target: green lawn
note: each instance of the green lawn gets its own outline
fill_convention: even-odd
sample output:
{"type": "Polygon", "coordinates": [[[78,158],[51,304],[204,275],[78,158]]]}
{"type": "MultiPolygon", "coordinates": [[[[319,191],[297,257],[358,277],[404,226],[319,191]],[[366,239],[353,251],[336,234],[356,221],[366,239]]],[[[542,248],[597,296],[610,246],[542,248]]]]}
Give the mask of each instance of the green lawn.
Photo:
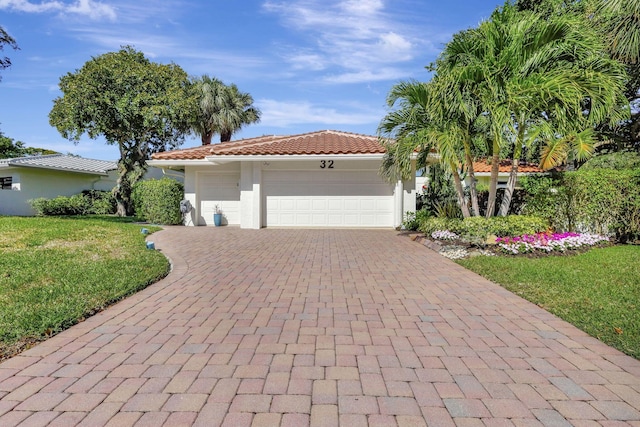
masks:
{"type": "Polygon", "coordinates": [[[582,254],[571,256],[552,256],[534,259],[519,257],[478,257],[457,261],[463,266],[489,279],[571,323],[591,335],[631,356],[640,359],[640,246],[625,245],[594,249],[582,254]]]}
{"type": "Polygon", "coordinates": [[[160,252],[146,249],[141,227],[126,220],[112,217],[64,218],[34,218],[0,217],[0,361],[35,342],[69,327],[84,318],[160,279],[168,273],[169,263],[160,252]]]}

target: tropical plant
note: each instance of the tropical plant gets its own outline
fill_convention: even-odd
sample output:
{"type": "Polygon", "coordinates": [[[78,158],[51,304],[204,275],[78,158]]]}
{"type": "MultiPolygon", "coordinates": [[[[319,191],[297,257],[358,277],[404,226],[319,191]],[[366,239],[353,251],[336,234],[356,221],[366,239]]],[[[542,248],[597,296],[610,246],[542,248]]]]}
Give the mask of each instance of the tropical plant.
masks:
{"type": "Polygon", "coordinates": [[[454,75],[477,97],[490,121],[492,164],[489,204],[486,215],[492,215],[497,187],[497,175],[501,148],[507,147],[512,163],[509,180],[498,214],[506,215],[510,205],[523,148],[540,138],[551,142],[542,154],[542,165],[547,168],[565,162],[570,151],[579,159],[586,158],[592,152],[595,141],[591,130],[594,125],[608,120],[614,123],[625,117],[624,111],[618,107],[625,104],[623,93],[625,74],[621,64],[604,56],[605,48],[598,34],[578,15],[543,15],[529,11],[520,11],[507,2],[477,28],[457,34],[445,48],[438,63],[439,67],[446,67],[447,73],[454,75]]]}
{"type": "Polygon", "coordinates": [[[152,153],[174,148],[181,144],[190,130],[189,113],[194,102],[187,93],[188,76],[179,66],[173,64],[165,65],[151,62],[141,53],[130,47],[123,47],[120,51],[107,53],[91,59],[79,70],[61,77],[59,85],[64,96],[56,98],[49,116],[50,123],[66,138],[78,143],[85,132],[91,139],[103,135],[107,144],[118,145],[120,152],[117,183],[114,192],[117,203],[117,213],[121,216],[133,214],[131,199],[132,187],[146,170],[146,161],[152,153]]]}
{"type": "Polygon", "coordinates": [[[253,99],[250,94],[241,92],[235,84],[225,85],[221,80],[204,75],[191,81],[197,99],[196,108],[192,118],[192,130],[201,137],[202,145],[209,145],[214,134],[219,133],[221,142],[229,141],[234,133],[239,130],[245,125],[259,122],[261,113],[253,104],[253,99]]]}
{"type": "Polygon", "coordinates": [[[261,113],[259,109],[253,105],[253,98],[249,93],[241,92],[234,83],[225,87],[226,106],[220,112],[219,124],[220,140],[222,142],[230,141],[233,134],[245,125],[259,122],[261,113]]]}
{"type": "MultiPolygon", "coordinates": [[[[470,217],[470,213],[463,186],[461,173],[459,166],[464,160],[469,125],[461,117],[459,121],[450,118],[455,112],[443,98],[455,95],[448,91],[451,87],[448,82],[435,78],[427,83],[408,81],[398,83],[391,90],[387,99],[388,106],[396,109],[385,115],[378,128],[378,133],[387,150],[381,168],[381,175],[391,181],[409,178],[414,169],[414,162],[417,152],[418,167],[425,167],[427,159],[432,150],[438,151],[437,157],[441,165],[451,174],[459,205],[464,217],[470,217]]],[[[459,111],[462,116],[464,108],[462,106],[459,111]]]]}
{"type": "Polygon", "coordinates": [[[221,108],[220,103],[221,97],[220,93],[224,85],[220,80],[204,75],[202,77],[192,80],[192,86],[194,90],[197,101],[193,115],[191,127],[194,132],[201,137],[202,145],[209,145],[216,130],[216,122],[218,113],[221,108]]]}

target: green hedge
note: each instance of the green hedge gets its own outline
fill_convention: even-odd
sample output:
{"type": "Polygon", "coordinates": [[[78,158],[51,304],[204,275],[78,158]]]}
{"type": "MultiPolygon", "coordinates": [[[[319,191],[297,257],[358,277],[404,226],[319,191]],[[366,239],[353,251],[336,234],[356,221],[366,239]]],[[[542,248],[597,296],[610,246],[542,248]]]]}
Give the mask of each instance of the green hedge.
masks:
{"type": "Polygon", "coordinates": [[[58,216],[81,215],[97,214],[102,215],[115,213],[115,200],[111,192],[94,190],[87,190],[82,193],[71,196],[60,196],[51,199],[39,198],[29,201],[37,216],[58,216]]]}
{"type": "Polygon", "coordinates": [[[159,180],[152,180],[140,181],[134,185],[132,196],[136,216],[151,223],[173,225],[182,223],[182,214],[180,210],[180,202],[184,197],[184,189],[182,184],[170,178],[163,178],[159,180]]]}
{"type": "Polygon", "coordinates": [[[620,242],[640,238],[640,170],[626,170],[597,169],[567,173],[563,181],[567,192],[567,206],[565,209],[570,227],[578,231],[588,231],[608,235],[614,235],[620,242]]]}
{"type": "Polygon", "coordinates": [[[420,225],[419,230],[429,235],[435,231],[442,230],[447,230],[456,233],[465,240],[475,243],[482,243],[486,242],[488,237],[493,236],[503,237],[506,236],[517,236],[527,234],[533,234],[545,231],[549,228],[547,221],[541,218],[533,216],[515,215],[511,215],[506,217],[492,217],[488,219],[481,217],[472,217],[464,219],[430,218],[425,219],[420,225]]]}
{"type": "Polygon", "coordinates": [[[553,180],[541,181],[533,185],[525,184],[529,193],[523,210],[528,214],[540,216],[548,220],[553,229],[559,230],[597,233],[614,237],[619,241],[636,240],[640,238],[640,169],[617,170],[611,169],[581,169],[574,172],[569,172],[553,180]]]}

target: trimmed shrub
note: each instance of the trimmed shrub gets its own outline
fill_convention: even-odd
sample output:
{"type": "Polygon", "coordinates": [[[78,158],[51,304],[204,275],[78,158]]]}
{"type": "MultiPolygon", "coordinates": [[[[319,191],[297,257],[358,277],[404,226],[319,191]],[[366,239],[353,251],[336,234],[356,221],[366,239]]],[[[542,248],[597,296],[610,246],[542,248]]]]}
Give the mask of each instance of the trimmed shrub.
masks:
{"type": "Polygon", "coordinates": [[[522,177],[519,181],[525,193],[522,214],[537,216],[546,219],[551,227],[558,230],[568,230],[568,225],[566,219],[566,215],[562,213],[566,202],[567,194],[560,178],[548,176],[533,176],[522,177]]]}
{"type": "Polygon", "coordinates": [[[492,217],[488,219],[481,217],[472,217],[464,219],[429,218],[421,224],[420,230],[429,236],[436,231],[442,231],[446,230],[455,233],[461,237],[461,239],[475,244],[485,244],[489,236],[516,236],[526,234],[534,234],[548,230],[548,223],[542,218],[532,216],[514,215],[504,217],[492,217]]]}
{"type": "Polygon", "coordinates": [[[29,201],[37,216],[69,216],[94,214],[103,215],[115,213],[115,199],[110,191],[86,190],[81,193],[69,197],[65,196],[59,196],[53,199],[39,198],[29,201]]]}
{"type": "Polygon", "coordinates": [[[636,152],[621,151],[623,152],[617,152],[599,155],[592,158],[582,165],[579,170],[582,171],[597,169],[612,169],[619,170],[640,168],[640,154],[636,152]]]}
{"type": "Polygon", "coordinates": [[[456,219],[450,219],[443,217],[428,217],[419,223],[418,230],[427,235],[431,235],[434,231],[441,231],[448,230],[454,232],[458,227],[458,223],[462,222],[462,220],[456,219]]]}
{"type": "Polygon", "coordinates": [[[184,189],[182,184],[170,178],[163,178],[159,180],[150,180],[140,181],[134,185],[132,195],[135,213],[137,217],[146,221],[157,224],[173,225],[182,223],[182,214],[180,210],[180,202],[184,196],[184,189]]]}
{"type": "Polygon", "coordinates": [[[619,241],[626,241],[640,238],[640,170],[626,170],[596,169],[594,170],[581,170],[566,174],[564,180],[567,196],[567,205],[565,209],[568,221],[571,227],[568,231],[588,232],[613,236],[619,241]]]}
{"type": "Polygon", "coordinates": [[[88,201],[89,205],[89,214],[103,215],[116,214],[116,201],[112,191],[88,190],[82,191],[82,193],[88,201]]]}
{"type": "Polygon", "coordinates": [[[37,216],[57,216],[86,215],[90,209],[90,204],[87,198],[81,194],[77,194],[69,197],[63,196],[59,196],[53,199],[39,198],[29,201],[37,216]]]}
{"type": "Polygon", "coordinates": [[[531,215],[536,215],[547,219],[554,230],[600,234],[612,237],[621,242],[640,239],[640,170],[636,169],[615,170],[611,169],[581,169],[577,171],[565,173],[562,177],[552,180],[541,179],[537,181],[530,179],[523,180],[523,185],[528,191],[524,212],[531,215]]]}

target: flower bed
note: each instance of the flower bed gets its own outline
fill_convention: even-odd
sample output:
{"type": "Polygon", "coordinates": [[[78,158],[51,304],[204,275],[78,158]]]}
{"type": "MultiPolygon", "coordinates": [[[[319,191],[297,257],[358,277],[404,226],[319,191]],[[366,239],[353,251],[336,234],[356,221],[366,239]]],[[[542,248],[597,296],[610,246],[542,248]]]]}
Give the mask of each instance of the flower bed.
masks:
{"type": "Polygon", "coordinates": [[[609,243],[609,239],[604,236],[594,234],[569,232],[561,233],[541,233],[511,237],[497,237],[495,244],[472,244],[451,231],[445,230],[437,230],[430,235],[430,239],[426,239],[425,245],[445,256],[454,259],[464,258],[470,255],[494,255],[498,254],[511,255],[523,255],[531,257],[537,257],[549,254],[566,254],[579,252],[595,246],[601,246],[609,243]]]}
{"type": "Polygon", "coordinates": [[[562,252],[598,245],[609,242],[608,238],[600,235],[585,233],[581,233],[566,232],[564,233],[540,233],[532,235],[525,235],[513,237],[501,237],[497,238],[496,242],[498,246],[504,253],[517,255],[535,252],[562,252]]]}

